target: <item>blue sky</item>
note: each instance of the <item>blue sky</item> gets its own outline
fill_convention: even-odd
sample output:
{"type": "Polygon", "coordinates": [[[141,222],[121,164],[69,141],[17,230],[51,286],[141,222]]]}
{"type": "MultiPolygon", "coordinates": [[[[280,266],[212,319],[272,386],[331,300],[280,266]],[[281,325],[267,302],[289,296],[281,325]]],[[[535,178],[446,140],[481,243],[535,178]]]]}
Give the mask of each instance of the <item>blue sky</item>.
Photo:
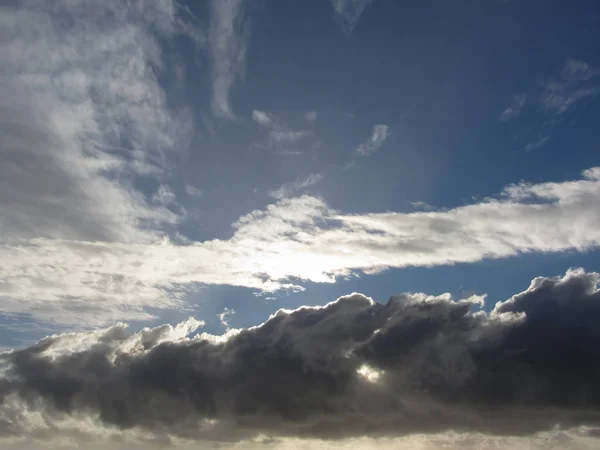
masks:
{"type": "MultiPolygon", "coordinates": [[[[475,310],[484,298],[483,313],[464,314],[484,331],[529,315],[537,317],[538,309],[513,306],[545,291],[547,302],[573,294],[594,315],[600,268],[600,9],[597,1],[481,0],[400,2],[392,0],[199,0],[55,0],[18,0],[0,6],[0,290],[0,349],[25,348],[47,336],[52,360],[114,343],[114,353],[133,355],[136,338],[149,354],[166,341],[179,348],[191,333],[215,348],[267,321],[276,330],[279,318],[288,315],[292,334],[310,305],[322,307],[347,294],[361,293],[319,310],[341,323],[359,307],[376,310],[392,296],[439,305],[445,311],[468,303],[475,310]],[[132,336],[122,339],[123,323],[129,324],[132,336]]],[[[570,442],[584,449],[590,434],[570,432],[551,438],[535,435],[540,446],[570,442]]],[[[25,412],[16,419],[0,406],[0,420],[22,431],[37,427],[25,412]]],[[[356,373],[376,386],[385,371],[361,363],[356,373]]],[[[397,441],[352,443],[347,448],[393,447],[397,441]]],[[[441,439],[458,448],[466,444],[454,435],[441,439]]],[[[0,376],[10,371],[3,366],[13,352],[0,357],[0,376]]],[[[264,428],[292,439],[296,431],[264,428]]],[[[303,358],[307,357],[302,338],[295,342],[303,358]]],[[[278,448],[295,448],[295,441],[281,441],[278,448]]],[[[51,422],[67,437],[67,424],[51,422]]],[[[473,425],[473,433],[491,432],[473,425]]]]}

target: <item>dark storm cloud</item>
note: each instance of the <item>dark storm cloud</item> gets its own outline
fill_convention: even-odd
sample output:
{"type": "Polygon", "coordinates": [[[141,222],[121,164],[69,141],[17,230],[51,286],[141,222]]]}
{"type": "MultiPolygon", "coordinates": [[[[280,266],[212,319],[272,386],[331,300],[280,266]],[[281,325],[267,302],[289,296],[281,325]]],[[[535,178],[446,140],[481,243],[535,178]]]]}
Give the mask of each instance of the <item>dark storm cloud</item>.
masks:
{"type": "Polygon", "coordinates": [[[15,434],[26,433],[18,409],[37,410],[45,417],[97,417],[106,425],[127,429],[138,427],[152,433],[234,441],[255,435],[342,438],[366,434],[388,436],[449,430],[508,435],[525,435],[553,428],[600,424],[600,330],[597,325],[600,315],[599,276],[576,269],[559,278],[536,278],[527,290],[498,305],[489,314],[478,310],[478,299],[455,301],[448,296],[430,297],[420,294],[402,294],[381,305],[360,294],[343,297],[324,307],[278,312],[260,326],[230,333],[228,340],[201,334],[191,339],[179,339],[184,333],[168,326],[129,335],[120,326],[99,332],[52,336],[29,348],[1,356],[4,378],[1,385],[3,430],[15,434]]]}

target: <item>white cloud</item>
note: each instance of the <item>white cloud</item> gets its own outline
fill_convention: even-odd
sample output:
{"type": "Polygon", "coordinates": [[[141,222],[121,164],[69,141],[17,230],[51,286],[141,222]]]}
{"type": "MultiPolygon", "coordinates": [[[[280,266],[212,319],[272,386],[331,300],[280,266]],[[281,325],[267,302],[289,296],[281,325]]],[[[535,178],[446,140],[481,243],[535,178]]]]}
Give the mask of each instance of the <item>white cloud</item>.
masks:
{"type": "Polygon", "coordinates": [[[520,94],[514,96],[510,105],[510,106],[505,109],[499,118],[503,121],[508,121],[515,118],[520,114],[522,109],[525,104],[526,100],[526,94],[520,94]]]}
{"type": "Polygon", "coordinates": [[[294,144],[312,135],[312,132],[308,130],[292,131],[274,130],[269,132],[269,136],[272,141],[278,145],[287,144],[294,144]]]}
{"type": "Polygon", "coordinates": [[[351,33],[358,21],[364,9],[370,4],[372,0],[331,0],[332,5],[336,13],[342,22],[342,26],[345,32],[351,33]]]}
{"type": "Polygon", "coordinates": [[[172,189],[168,185],[161,184],[158,188],[157,192],[154,194],[153,199],[154,202],[166,207],[170,205],[176,204],[176,196],[172,189]]]}
{"type": "Polygon", "coordinates": [[[253,110],[252,115],[252,119],[259,124],[267,127],[272,125],[273,124],[273,120],[270,114],[267,113],[262,111],[257,110],[253,110]]]}
{"type": "Polygon", "coordinates": [[[389,127],[384,124],[378,124],[373,127],[372,133],[371,137],[361,144],[355,149],[356,153],[367,156],[372,154],[379,150],[387,138],[389,134],[389,127]]]}
{"type": "Polygon", "coordinates": [[[592,99],[600,94],[600,85],[597,80],[600,75],[600,69],[592,68],[586,63],[580,60],[570,59],[566,63],[559,77],[553,78],[549,80],[544,84],[542,94],[539,100],[544,111],[548,113],[558,114],[562,114],[577,104],[583,101],[592,99]]]}
{"type": "Polygon", "coordinates": [[[236,312],[235,310],[226,307],[222,312],[217,315],[221,324],[225,327],[228,332],[230,329],[227,317],[234,315],[236,312]]]}
{"type": "Polygon", "coordinates": [[[241,77],[244,71],[244,66],[247,43],[243,21],[244,0],[211,0],[211,16],[209,34],[213,72],[212,105],[213,114],[219,117],[228,118],[234,117],[230,102],[230,91],[237,79],[241,77]]]}
{"type": "Polygon", "coordinates": [[[499,198],[441,211],[347,215],[331,209],[323,200],[308,196],[284,199],[262,210],[256,210],[242,217],[233,225],[234,233],[230,239],[195,242],[188,245],[176,245],[166,240],[158,244],[137,244],[39,239],[5,241],[0,248],[0,294],[2,311],[30,313],[39,318],[61,322],[99,324],[121,319],[147,317],[146,308],[179,308],[182,304],[180,295],[197,283],[242,286],[267,291],[301,288],[288,282],[290,277],[317,282],[334,282],[337,277],[356,271],[374,273],[390,268],[440,265],[475,262],[490,258],[503,258],[534,252],[585,251],[600,246],[600,211],[597,207],[600,202],[600,168],[585,170],[583,179],[558,183],[520,184],[508,186],[499,198]]]}
{"type": "Polygon", "coordinates": [[[185,184],[185,191],[189,196],[196,197],[200,197],[204,195],[202,190],[190,184],[185,184]]]}
{"type": "Polygon", "coordinates": [[[300,179],[293,182],[284,184],[279,188],[275,190],[268,192],[270,196],[276,199],[280,199],[288,197],[299,191],[315,184],[322,180],[323,176],[320,174],[311,173],[306,179],[300,179]]]}
{"type": "Polygon", "coordinates": [[[156,239],[158,229],[164,224],[177,223],[180,218],[162,206],[149,204],[143,195],[132,187],[136,174],[157,175],[163,170],[168,153],[186,145],[192,128],[182,111],[173,110],[167,104],[166,95],[156,79],[162,67],[160,39],[188,32],[178,7],[171,0],[147,4],[131,1],[107,1],[100,4],[86,0],[74,2],[64,0],[55,2],[30,2],[28,8],[18,9],[4,8],[0,17],[0,26],[3,30],[0,93],[3,100],[0,106],[1,147],[0,154],[0,228],[3,239],[37,237],[130,242],[148,242],[156,239]]]}
{"type": "Polygon", "coordinates": [[[544,146],[549,142],[550,138],[549,136],[542,136],[537,139],[527,144],[525,148],[528,151],[536,149],[538,149],[544,146]]]}

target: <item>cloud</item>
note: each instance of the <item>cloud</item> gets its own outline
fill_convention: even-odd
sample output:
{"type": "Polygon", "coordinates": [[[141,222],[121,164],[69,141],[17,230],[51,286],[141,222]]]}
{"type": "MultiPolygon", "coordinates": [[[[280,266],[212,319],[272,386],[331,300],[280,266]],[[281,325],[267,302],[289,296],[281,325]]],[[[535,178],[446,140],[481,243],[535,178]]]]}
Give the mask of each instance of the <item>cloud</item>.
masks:
{"type": "Polygon", "coordinates": [[[177,203],[175,194],[173,190],[167,185],[161,184],[153,197],[153,201],[166,207],[167,206],[172,205],[177,203]]]}
{"type": "Polygon", "coordinates": [[[184,111],[168,107],[166,94],[156,78],[163,69],[160,41],[174,36],[187,35],[193,30],[186,23],[185,11],[172,1],[153,2],[151,6],[132,1],[105,1],[99,6],[87,1],[72,2],[60,0],[49,5],[45,2],[30,2],[26,9],[3,8],[0,23],[3,30],[0,93],[3,99],[0,109],[0,210],[0,228],[4,239],[37,237],[129,242],[153,241],[162,225],[178,223],[180,217],[161,206],[150,204],[143,194],[133,188],[137,175],[152,176],[162,173],[169,153],[187,145],[193,128],[184,111]]]}
{"type": "Polygon", "coordinates": [[[348,33],[352,32],[360,17],[364,9],[370,4],[372,0],[331,0],[332,5],[339,19],[341,19],[341,24],[344,31],[348,33]]]}
{"type": "Polygon", "coordinates": [[[548,136],[543,136],[527,144],[525,148],[528,151],[540,148],[546,145],[550,139],[550,137],[548,136]]]}
{"type": "Polygon", "coordinates": [[[504,110],[500,117],[501,121],[508,121],[513,119],[520,115],[522,109],[526,102],[526,94],[514,95],[511,103],[509,107],[504,110]]]}
{"type": "Polygon", "coordinates": [[[306,112],[304,115],[305,120],[312,123],[316,121],[317,117],[317,112],[315,111],[308,111],[310,112],[306,112]]]}
{"type": "Polygon", "coordinates": [[[237,312],[234,310],[229,308],[225,308],[222,312],[218,314],[218,317],[220,322],[226,329],[228,332],[230,329],[229,324],[227,320],[227,316],[228,317],[235,314],[237,312]]]}
{"type": "Polygon", "coordinates": [[[320,174],[311,173],[306,179],[300,179],[295,181],[291,183],[287,183],[283,185],[279,188],[275,190],[269,192],[269,195],[274,198],[280,200],[280,199],[292,196],[295,193],[303,189],[311,186],[317,183],[323,179],[323,176],[320,174]]]}
{"type": "Polygon", "coordinates": [[[344,214],[331,208],[321,199],[307,195],[282,199],[275,204],[240,217],[233,225],[233,235],[229,238],[178,245],[166,239],[158,243],[138,244],[42,239],[4,241],[0,247],[0,306],[3,312],[28,313],[39,319],[68,324],[97,325],[122,320],[148,318],[148,308],[170,309],[182,307],[182,296],[197,284],[240,286],[270,292],[280,289],[302,289],[302,280],[323,283],[354,273],[377,273],[390,268],[435,266],[511,257],[536,252],[588,251],[600,246],[600,212],[597,207],[600,202],[600,168],[584,170],[584,178],[572,181],[533,184],[523,183],[507,186],[500,196],[452,209],[403,213],[344,214]]]}
{"type": "Polygon", "coordinates": [[[389,127],[384,124],[378,124],[373,127],[372,133],[371,137],[361,144],[355,149],[355,152],[361,155],[367,156],[372,154],[379,150],[387,138],[389,134],[389,127]]]}
{"type": "Polygon", "coordinates": [[[364,436],[378,438],[454,432],[494,436],[526,436],[576,427],[596,427],[600,419],[600,388],[593,374],[600,370],[597,323],[600,318],[600,275],[574,268],[561,277],[534,279],[528,289],[495,306],[489,314],[479,309],[482,297],[455,300],[448,294],[437,296],[405,293],[393,297],[384,305],[356,292],[323,306],[278,311],[260,326],[230,331],[221,337],[201,333],[190,337],[203,323],[192,319],[174,327],[168,325],[131,334],[122,325],[87,333],[73,333],[49,336],[33,346],[1,355],[1,434],[7,437],[32,436],[43,431],[60,434],[65,423],[84,434],[94,428],[142,432],[157,439],[167,437],[214,442],[240,442],[262,436],[269,438],[349,439],[364,436]]]}
{"type": "Polygon", "coordinates": [[[185,191],[189,196],[196,197],[200,197],[204,195],[202,190],[190,184],[185,184],[185,191]]]}
{"type": "Polygon", "coordinates": [[[593,68],[586,63],[580,60],[570,59],[566,63],[559,77],[553,78],[544,83],[543,90],[539,100],[544,112],[561,115],[582,101],[589,100],[600,94],[600,85],[598,82],[600,75],[600,69],[593,68]]]}
{"type": "Polygon", "coordinates": [[[212,101],[211,105],[213,114],[219,117],[228,118],[234,117],[230,102],[230,91],[237,79],[241,77],[244,71],[244,64],[247,45],[246,40],[246,30],[244,26],[244,0],[211,0],[211,15],[209,35],[213,73],[212,101]]]}
{"type": "Polygon", "coordinates": [[[268,127],[272,125],[273,124],[273,120],[270,114],[267,113],[262,111],[257,110],[253,110],[252,115],[252,119],[259,124],[268,127]]]}
{"type": "Polygon", "coordinates": [[[286,144],[294,144],[312,135],[312,132],[308,130],[292,131],[276,130],[272,130],[269,134],[270,139],[277,145],[286,144]]]}

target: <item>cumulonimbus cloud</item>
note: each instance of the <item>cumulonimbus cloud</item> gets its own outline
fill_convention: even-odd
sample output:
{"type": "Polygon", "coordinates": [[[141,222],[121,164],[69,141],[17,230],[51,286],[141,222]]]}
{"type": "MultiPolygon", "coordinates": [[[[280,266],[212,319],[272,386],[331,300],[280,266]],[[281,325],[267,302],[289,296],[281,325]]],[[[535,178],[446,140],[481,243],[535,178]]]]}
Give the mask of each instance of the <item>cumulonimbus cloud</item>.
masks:
{"type": "Polygon", "coordinates": [[[382,304],[360,294],[348,295],[322,307],[304,307],[290,311],[280,310],[260,326],[229,331],[223,337],[200,334],[190,337],[203,323],[191,319],[175,327],[165,326],[128,335],[122,325],[87,333],[72,333],[48,337],[30,347],[0,355],[0,408],[0,432],[4,437],[34,435],[41,430],[59,434],[65,420],[82,432],[109,426],[114,430],[141,430],[153,436],[180,436],[189,439],[233,442],[262,436],[275,437],[344,439],[361,436],[386,437],[453,430],[463,433],[523,436],[555,428],[596,427],[600,426],[600,389],[595,376],[600,370],[600,344],[597,326],[600,315],[600,275],[574,268],[561,277],[534,279],[526,290],[484,312],[480,296],[455,301],[449,294],[430,296],[423,294],[401,294],[382,304]]]}

